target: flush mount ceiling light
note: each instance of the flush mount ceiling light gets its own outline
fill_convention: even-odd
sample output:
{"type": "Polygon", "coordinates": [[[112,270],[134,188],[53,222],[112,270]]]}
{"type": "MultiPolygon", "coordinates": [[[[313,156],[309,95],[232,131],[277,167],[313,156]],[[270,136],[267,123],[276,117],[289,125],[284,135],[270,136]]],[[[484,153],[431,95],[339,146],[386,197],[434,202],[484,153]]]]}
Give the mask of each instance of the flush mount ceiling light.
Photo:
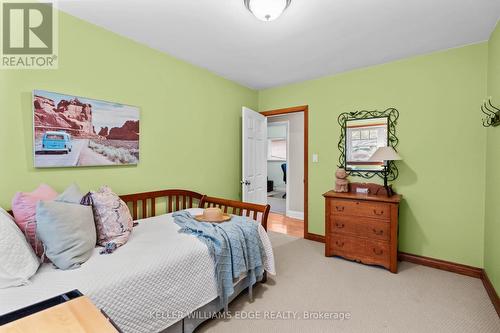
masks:
{"type": "Polygon", "coordinates": [[[250,12],[256,17],[260,20],[267,22],[272,21],[278,18],[286,9],[290,4],[292,0],[244,0],[245,5],[250,12]]]}

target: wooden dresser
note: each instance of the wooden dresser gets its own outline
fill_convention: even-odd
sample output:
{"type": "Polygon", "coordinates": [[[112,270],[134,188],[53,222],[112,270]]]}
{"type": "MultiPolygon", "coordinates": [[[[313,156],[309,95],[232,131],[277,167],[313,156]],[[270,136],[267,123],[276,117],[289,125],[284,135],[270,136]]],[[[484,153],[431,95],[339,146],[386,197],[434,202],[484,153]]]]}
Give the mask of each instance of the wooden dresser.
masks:
{"type": "MultiPolygon", "coordinates": [[[[355,194],[355,185],[351,184],[351,192],[345,193],[338,193],[331,191],[324,194],[325,200],[325,227],[326,231],[325,242],[325,256],[339,256],[366,264],[380,265],[388,269],[393,273],[397,273],[398,227],[398,213],[401,196],[396,194],[388,198],[383,190],[381,195],[365,194],[355,194]]],[[[379,187],[375,184],[369,184],[372,194],[379,187]]]]}

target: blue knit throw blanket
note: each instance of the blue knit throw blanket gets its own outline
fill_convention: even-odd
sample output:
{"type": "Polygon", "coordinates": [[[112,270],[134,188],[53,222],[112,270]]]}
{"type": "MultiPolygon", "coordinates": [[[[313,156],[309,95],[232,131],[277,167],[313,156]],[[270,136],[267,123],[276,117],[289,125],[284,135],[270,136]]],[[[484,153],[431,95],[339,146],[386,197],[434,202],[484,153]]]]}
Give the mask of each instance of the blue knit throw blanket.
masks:
{"type": "Polygon", "coordinates": [[[228,299],[234,292],[233,279],[238,279],[242,274],[246,274],[250,282],[249,291],[250,298],[252,298],[252,286],[263,277],[264,270],[263,263],[265,259],[265,252],[258,231],[258,222],[254,221],[249,218],[238,216],[233,216],[229,222],[221,223],[214,223],[198,222],[187,210],[173,213],[175,223],[181,227],[180,232],[191,234],[195,236],[206,244],[215,263],[215,271],[219,298],[226,312],[228,308],[228,299]]]}

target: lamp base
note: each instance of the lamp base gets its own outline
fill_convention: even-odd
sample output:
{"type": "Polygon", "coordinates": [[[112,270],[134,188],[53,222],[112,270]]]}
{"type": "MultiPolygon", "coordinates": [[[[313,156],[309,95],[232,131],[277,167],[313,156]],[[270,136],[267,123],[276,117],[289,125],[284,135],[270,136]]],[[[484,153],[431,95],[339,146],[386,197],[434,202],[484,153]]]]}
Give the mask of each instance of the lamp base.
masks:
{"type": "Polygon", "coordinates": [[[385,191],[385,193],[387,197],[392,197],[394,194],[394,192],[392,188],[392,185],[383,185],[385,186],[380,186],[374,194],[377,195],[379,195],[379,193],[383,188],[385,191]]]}
{"type": "Polygon", "coordinates": [[[384,186],[384,187],[386,191],[387,197],[392,197],[394,194],[394,190],[393,192],[392,187],[391,185],[388,185],[384,186]]]}

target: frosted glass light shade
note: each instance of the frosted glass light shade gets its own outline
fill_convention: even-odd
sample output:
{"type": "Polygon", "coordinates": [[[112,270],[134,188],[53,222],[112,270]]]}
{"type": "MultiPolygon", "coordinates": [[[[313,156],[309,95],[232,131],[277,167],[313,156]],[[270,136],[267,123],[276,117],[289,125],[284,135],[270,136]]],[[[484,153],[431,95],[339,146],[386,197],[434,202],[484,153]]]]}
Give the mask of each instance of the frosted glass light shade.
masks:
{"type": "Polygon", "coordinates": [[[277,19],[285,10],[290,4],[292,0],[244,0],[244,2],[249,11],[253,13],[254,16],[260,20],[268,22],[277,19]]]}
{"type": "Polygon", "coordinates": [[[392,161],[398,160],[402,160],[402,159],[397,153],[394,149],[393,147],[389,146],[387,147],[379,147],[375,152],[370,158],[369,161],[371,162],[392,161]]]}

